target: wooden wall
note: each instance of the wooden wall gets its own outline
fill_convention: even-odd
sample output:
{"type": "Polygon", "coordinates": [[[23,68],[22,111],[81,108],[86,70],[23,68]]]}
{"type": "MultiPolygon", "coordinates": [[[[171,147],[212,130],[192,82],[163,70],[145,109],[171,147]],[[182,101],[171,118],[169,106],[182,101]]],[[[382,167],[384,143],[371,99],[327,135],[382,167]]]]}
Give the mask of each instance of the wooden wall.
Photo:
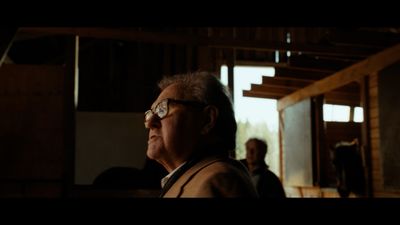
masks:
{"type": "Polygon", "coordinates": [[[383,191],[383,180],[381,162],[379,143],[379,118],[378,113],[379,115],[378,106],[378,73],[374,73],[369,76],[369,98],[370,100],[369,109],[370,119],[369,117],[370,127],[371,153],[372,166],[371,171],[372,169],[372,184],[373,192],[375,196],[380,196],[383,191]]]}
{"type": "Polygon", "coordinates": [[[370,110],[371,138],[372,177],[373,183],[373,193],[375,197],[400,197],[400,190],[398,186],[399,182],[398,176],[399,166],[399,148],[398,141],[399,117],[397,112],[399,107],[398,76],[399,64],[395,64],[377,73],[370,76],[370,110]]]}
{"type": "Polygon", "coordinates": [[[56,197],[62,195],[65,180],[66,168],[66,155],[64,147],[64,86],[65,68],[61,66],[9,65],[3,65],[0,69],[0,183],[0,197],[56,197]]]}

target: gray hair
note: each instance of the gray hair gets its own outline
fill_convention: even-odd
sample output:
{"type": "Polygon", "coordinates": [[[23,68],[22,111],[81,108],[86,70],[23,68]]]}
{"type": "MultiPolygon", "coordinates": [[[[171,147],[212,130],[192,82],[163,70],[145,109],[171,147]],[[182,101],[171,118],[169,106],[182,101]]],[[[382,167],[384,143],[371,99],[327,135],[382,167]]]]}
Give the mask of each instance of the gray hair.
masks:
{"type": "Polygon", "coordinates": [[[171,84],[177,84],[182,92],[185,99],[195,100],[206,104],[215,106],[220,111],[214,129],[215,133],[218,138],[218,147],[227,152],[235,149],[236,145],[236,135],[237,127],[230,93],[226,86],[224,86],[216,76],[206,72],[192,72],[194,73],[183,74],[179,74],[172,76],[163,78],[158,85],[161,90],[163,90],[171,84]]]}

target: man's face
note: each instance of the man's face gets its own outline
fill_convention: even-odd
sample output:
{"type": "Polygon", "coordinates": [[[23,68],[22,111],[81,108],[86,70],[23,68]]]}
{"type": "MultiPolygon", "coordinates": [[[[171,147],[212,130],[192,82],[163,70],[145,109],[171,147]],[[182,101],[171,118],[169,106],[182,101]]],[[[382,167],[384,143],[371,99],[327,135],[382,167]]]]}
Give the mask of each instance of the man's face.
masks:
{"type": "Polygon", "coordinates": [[[248,164],[257,164],[263,161],[264,161],[264,154],[263,156],[262,151],[257,148],[258,147],[256,142],[254,141],[250,141],[246,143],[246,160],[248,164]]]}
{"type": "MultiPolygon", "coordinates": [[[[188,106],[171,102],[168,105],[168,112],[164,118],[160,120],[157,116],[153,116],[145,123],[147,128],[149,128],[147,155],[149,158],[154,159],[164,165],[168,164],[172,164],[177,166],[187,160],[187,157],[193,152],[195,147],[199,140],[201,127],[199,120],[199,112],[194,111],[188,106]]],[[[179,86],[173,84],[164,89],[153,104],[152,109],[160,102],[165,99],[168,98],[180,100],[188,100],[183,98],[183,95],[180,91],[179,86]]]]}

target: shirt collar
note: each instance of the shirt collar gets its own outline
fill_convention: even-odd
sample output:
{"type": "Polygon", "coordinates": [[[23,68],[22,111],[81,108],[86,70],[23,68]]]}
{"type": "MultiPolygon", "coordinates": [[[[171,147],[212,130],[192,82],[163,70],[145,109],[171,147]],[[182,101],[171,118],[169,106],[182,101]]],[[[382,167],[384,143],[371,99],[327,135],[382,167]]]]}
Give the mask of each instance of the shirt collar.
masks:
{"type": "Polygon", "coordinates": [[[171,172],[163,178],[161,180],[161,187],[163,188],[172,175],[180,168],[187,162],[185,162],[183,163],[179,166],[176,168],[171,172]]]}

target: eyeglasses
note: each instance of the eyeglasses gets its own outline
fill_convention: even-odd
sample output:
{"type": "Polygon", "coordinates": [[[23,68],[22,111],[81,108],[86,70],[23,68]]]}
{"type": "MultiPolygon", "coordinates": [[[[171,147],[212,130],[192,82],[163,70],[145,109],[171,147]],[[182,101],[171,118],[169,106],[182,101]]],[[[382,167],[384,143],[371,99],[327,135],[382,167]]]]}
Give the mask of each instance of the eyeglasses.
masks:
{"type": "Polygon", "coordinates": [[[169,105],[170,103],[174,103],[191,106],[193,107],[202,108],[206,106],[206,104],[198,101],[182,100],[177,100],[169,98],[166,98],[159,102],[154,108],[154,109],[147,110],[144,115],[144,120],[145,122],[149,121],[152,117],[154,115],[156,115],[160,120],[164,118],[168,113],[169,109],[169,105]]]}

